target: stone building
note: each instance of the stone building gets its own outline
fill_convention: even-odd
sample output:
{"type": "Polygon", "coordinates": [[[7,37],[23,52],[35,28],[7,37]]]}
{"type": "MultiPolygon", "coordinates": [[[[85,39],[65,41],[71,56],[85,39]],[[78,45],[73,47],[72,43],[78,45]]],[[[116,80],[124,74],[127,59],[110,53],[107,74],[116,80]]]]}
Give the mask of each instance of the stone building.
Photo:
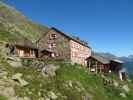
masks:
{"type": "Polygon", "coordinates": [[[53,58],[58,59],[70,61],[74,63],[78,63],[79,64],[84,65],[88,64],[86,62],[86,58],[90,56],[91,54],[91,49],[86,42],[82,41],[78,38],[74,38],[66,34],[55,28],[52,28],[50,29],[45,33],[43,35],[37,42],[37,45],[39,52],[43,52],[42,51],[47,49],[48,50],[52,52],[53,52],[52,57],[55,57],[53,58]]]}
{"type": "Polygon", "coordinates": [[[31,43],[33,42],[23,36],[21,36],[21,39],[14,40],[16,41],[14,42],[8,43],[7,42],[6,47],[10,49],[10,55],[15,55],[21,58],[37,58],[38,54],[38,50],[35,44],[33,43],[31,43]]]}

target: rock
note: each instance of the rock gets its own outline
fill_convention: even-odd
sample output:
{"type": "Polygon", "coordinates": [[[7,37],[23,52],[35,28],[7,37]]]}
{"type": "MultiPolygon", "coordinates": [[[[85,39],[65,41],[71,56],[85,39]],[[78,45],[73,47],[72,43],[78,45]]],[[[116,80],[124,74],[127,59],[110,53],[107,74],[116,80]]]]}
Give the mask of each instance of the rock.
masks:
{"type": "Polygon", "coordinates": [[[74,82],[76,83],[80,91],[85,91],[85,89],[82,84],[78,81],[74,82]]]}
{"type": "Polygon", "coordinates": [[[42,71],[42,75],[48,77],[48,76],[52,76],[52,77],[56,75],[56,73],[55,73],[58,68],[59,70],[59,66],[53,65],[54,64],[50,64],[46,66],[42,69],[41,73],[42,71]]]}
{"type": "Polygon", "coordinates": [[[12,76],[13,81],[14,80],[18,79],[22,77],[22,73],[18,73],[12,76]]]}
{"type": "Polygon", "coordinates": [[[12,80],[14,80],[14,81],[19,83],[21,86],[25,86],[28,85],[28,82],[23,79],[22,78],[22,74],[20,73],[18,73],[12,76],[12,80]]]}
{"type": "Polygon", "coordinates": [[[50,91],[49,93],[48,91],[48,97],[51,99],[49,100],[53,99],[51,100],[55,100],[59,97],[57,96],[56,96],[54,92],[50,91]]]}
{"type": "Polygon", "coordinates": [[[20,100],[16,97],[10,97],[10,99],[8,100],[20,100]]]}
{"type": "Polygon", "coordinates": [[[35,62],[34,60],[30,66],[36,68],[40,71],[40,69],[44,68],[45,67],[45,63],[42,61],[35,60],[35,62]]]}
{"type": "Polygon", "coordinates": [[[31,100],[27,97],[23,97],[23,100],[31,100]]]}
{"type": "Polygon", "coordinates": [[[0,67],[0,77],[3,77],[8,75],[9,74],[5,71],[6,70],[0,67]]]}
{"type": "Polygon", "coordinates": [[[46,97],[46,98],[42,100],[52,100],[50,98],[46,97]]]}
{"type": "MultiPolygon", "coordinates": [[[[42,97],[37,100],[48,100],[46,99],[45,99],[42,97]]],[[[49,100],[50,100],[50,99],[49,98],[49,100]]]]}
{"type": "Polygon", "coordinates": [[[75,87],[75,89],[79,92],[83,91],[78,87],[75,87]]]}
{"type": "Polygon", "coordinates": [[[9,81],[4,79],[5,80],[1,79],[0,82],[0,87],[4,86],[8,86],[6,87],[10,86],[10,82],[9,81]]]}
{"type": "Polygon", "coordinates": [[[68,97],[66,96],[61,96],[63,100],[68,100],[68,97]]]}
{"type": "Polygon", "coordinates": [[[8,97],[14,97],[15,96],[15,92],[13,87],[8,87],[0,86],[0,95],[2,95],[8,97]]]}
{"type": "Polygon", "coordinates": [[[5,60],[6,58],[7,60],[7,54],[9,54],[9,49],[6,48],[4,43],[0,43],[0,57],[5,60]]]}
{"type": "Polygon", "coordinates": [[[82,100],[92,100],[92,96],[90,94],[86,93],[83,97],[82,95],[82,100]]]}
{"type": "Polygon", "coordinates": [[[69,87],[73,87],[72,81],[69,81],[68,83],[69,87]]]}
{"type": "Polygon", "coordinates": [[[124,93],[120,93],[120,96],[124,98],[126,98],[126,94],[124,93]]]}
{"type": "Polygon", "coordinates": [[[11,56],[7,58],[7,62],[13,67],[21,67],[22,66],[21,59],[19,57],[13,56],[11,56]]]}
{"type": "Polygon", "coordinates": [[[120,84],[116,81],[113,82],[113,83],[115,87],[118,87],[119,85],[120,84]]]}
{"type": "Polygon", "coordinates": [[[125,92],[129,92],[130,90],[128,86],[129,85],[124,85],[122,88],[125,92]]]}
{"type": "Polygon", "coordinates": [[[8,100],[32,100],[30,98],[26,97],[13,97],[8,100]]]}

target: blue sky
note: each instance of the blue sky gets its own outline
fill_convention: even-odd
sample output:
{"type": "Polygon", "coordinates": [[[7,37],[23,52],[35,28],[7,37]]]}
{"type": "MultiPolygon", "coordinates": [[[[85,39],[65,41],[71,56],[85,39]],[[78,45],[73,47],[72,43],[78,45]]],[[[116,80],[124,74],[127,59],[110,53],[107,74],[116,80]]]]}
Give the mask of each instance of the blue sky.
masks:
{"type": "Polygon", "coordinates": [[[109,52],[114,54],[118,56],[128,56],[129,54],[133,54],[133,0],[5,0],[7,4],[11,5],[20,11],[31,20],[38,23],[49,26],[50,27],[54,26],[63,31],[72,35],[78,36],[82,39],[88,41],[89,45],[93,48],[94,51],[101,52],[109,52]]]}

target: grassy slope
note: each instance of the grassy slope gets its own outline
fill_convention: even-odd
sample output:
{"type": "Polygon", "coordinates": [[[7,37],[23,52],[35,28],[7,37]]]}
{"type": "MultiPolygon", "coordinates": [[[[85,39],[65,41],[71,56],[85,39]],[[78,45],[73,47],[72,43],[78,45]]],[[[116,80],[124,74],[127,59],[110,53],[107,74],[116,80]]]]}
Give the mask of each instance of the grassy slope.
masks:
{"type": "Polygon", "coordinates": [[[19,68],[15,68],[9,67],[9,65],[5,63],[3,63],[9,73],[9,77],[18,72],[23,73],[24,77],[23,78],[30,83],[29,85],[25,87],[21,87],[17,86],[15,88],[17,95],[22,96],[27,96],[31,98],[33,99],[31,100],[38,100],[39,96],[40,97],[38,93],[40,92],[42,96],[48,93],[46,92],[49,91],[53,91],[56,93],[61,93],[59,94],[69,97],[66,99],[61,98],[63,97],[59,97],[59,100],[81,100],[81,97],[87,93],[88,93],[92,96],[93,100],[133,100],[133,94],[132,96],[133,90],[133,84],[130,83],[130,86],[131,90],[129,93],[125,94],[129,96],[127,98],[123,98],[119,96],[122,90],[118,88],[112,87],[104,86],[101,77],[100,79],[100,75],[92,75],[85,71],[86,70],[80,67],[82,66],[76,65],[67,64],[63,62],[50,62],[53,64],[59,65],[62,67],[55,73],[57,74],[56,77],[53,77],[45,78],[38,72],[35,69],[28,67],[19,68]],[[73,87],[66,87],[66,85],[65,84],[70,81],[74,82],[73,83],[73,87]],[[79,92],[76,87],[84,88],[82,89],[84,90],[79,92]],[[78,84],[76,83],[80,83],[80,87],[78,84]],[[29,92],[30,90],[30,94],[29,92]]]}
{"type": "Polygon", "coordinates": [[[41,35],[41,34],[45,33],[48,29],[48,27],[40,25],[41,24],[37,24],[30,21],[23,15],[18,11],[11,7],[1,2],[0,3],[0,29],[3,31],[9,32],[10,33],[15,34],[19,33],[32,40],[33,41],[37,40],[41,35]]]}
{"type": "Polygon", "coordinates": [[[0,96],[0,100],[7,100],[9,99],[3,96],[0,96]]]}
{"type": "Polygon", "coordinates": [[[17,38],[17,37],[13,35],[8,32],[2,31],[0,31],[0,41],[8,42],[12,41],[10,42],[14,42],[17,38]]]}

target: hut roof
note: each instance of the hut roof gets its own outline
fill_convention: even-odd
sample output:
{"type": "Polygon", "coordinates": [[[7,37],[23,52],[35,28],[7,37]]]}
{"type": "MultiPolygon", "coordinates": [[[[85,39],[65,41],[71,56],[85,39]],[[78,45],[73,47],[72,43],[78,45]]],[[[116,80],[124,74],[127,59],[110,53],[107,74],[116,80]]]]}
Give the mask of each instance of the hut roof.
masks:
{"type": "Polygon", "coordinates": [[[54,27],[51,28],[51,29],[65,36],[65,37],[78,43],[89,48],[90,48],[92,47],[88,46],[88,43],[81,40],[79,38],[77,39],[74,37],[70,36],[67,34],[54,27]]]}
{"type": "Polygon", "coordinates": [[[109,64],[111,62],[109,60],[101,56],[94,54],[88,58],[86,59],[93,58],[98,61],[104,64],[109,64]]]}
{"type": "Polygon", "coordinates": [[[20,46],[28,48],[37,49],[36,44],[34,43],[32,43],[32,41],[20,34],[19,33],[19,37],[16,39],[14,44],[18,46],[20,46]]]}
{"type": "MultiPolygon", "coordinates": [[[[112,58],[104,57],[101,55],[94,53],[89,57],[90,58],[91,57],[95,59],[104,64],[109,64],[111,61],[117,63],[122,64],[125,63],[117,58],[112,58]]],[[[88,59],[89,58],[87,58],[87,59],[88,59]]]]}
{"type": "Polygon", "coordinates": [[[118,59],[111,59],[111,61],[118,63],[123,64],[124,62],[118,59]]]}

